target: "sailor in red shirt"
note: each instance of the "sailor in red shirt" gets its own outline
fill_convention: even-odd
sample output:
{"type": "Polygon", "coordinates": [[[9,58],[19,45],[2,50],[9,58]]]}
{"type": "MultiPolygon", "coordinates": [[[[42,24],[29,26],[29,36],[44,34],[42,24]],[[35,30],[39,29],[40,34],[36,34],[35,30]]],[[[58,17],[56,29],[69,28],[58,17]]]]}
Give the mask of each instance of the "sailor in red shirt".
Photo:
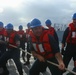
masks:
{"type": "Polygon", "coordinates": [[[36,59],[29,72],[30,75],[39,75],[39,74],[42,70],[42,69],[47,67],[45,66],[47,66],[52,74],[53,75],[61,75],[61,70],[64,70],[65,66],[63,62],[62,57],[59,50],[59,47],[56,41],[53,36],[50,35],[49,31],[43,28],[41,24],[40,20],[35,18],[35,20],[34,18],[31,22],[31,26],[32,32],[30,36],[30,43],[31,51],[33,55],[36,59]],[[59,64],[59,67],[57,67],[53,65],[48,63],[46,60],[48,60],[59,64]]]}
{"type": "MultiPolygon", "coordinates": [[[[26,36],[27,42],[26,40],[27,44],[27,52],[31,53],[30,50],[30,45],[29,38],[31,33],[30,24],[29,22],[27,25],[28,30],[27,28],[26,31],[26,36]]],[[[28,53],[26,57],[27,59],[26,63],[23,64],[25,65],[29,65],[30,63],[30,57],[31,57],[28,53]]]]}
{"type": "MultiPolygon", "coordinates": [[[[5,30],[3,22],[0,22],[0,58],[6,51],[6,45],[5,41],[4,34],[6,30],[5,30]]],[[[1,67],[0,68],[1,69],[2,67],[3,71],[3,72],[0,71],[0,75],[9,75],[9,72],[6,66],[6,64],[2,64],[4,65],[1,67]]]]}
{"type": "MultiPolygon", "coordinates": [[[[74,62],[74,66],[73,71],[75,71],[76,73],[76,13],[74,13],[72,18],[73,22],[69,24],[69,25],[64,32],[62,42],[62,52],[64,52],[63,59],[65,65],[67,68],[70,61],[72,58],[73,57],[74,62]],[[65,52],[64,50],[65,48],[65,52]]],[[[72,73],[68,73],[67,75],[74,75],[72,73]]]]}
{"type": "MultiPolygon", "coordinates": [[[[25,46],[26,38],[26,34],[23,29],[23,26],[21,24],[18,29],[19,29],[17,32],[20,37],[20,49],[21,47],[24,51],[25,50],[25,46]]],[[[22,58],[25,64],[26,61],[25,58],[25,52],[22,51],[22,58]]]]}
{"type": "MultiPolygon", "coordinates": [[[[54,37],[58,44],[59,44],[59,41],[58,36],[54,28],[53,26],[52,28],[52,23],[50,19],[47,19],[45,22],[46,26],[47,26],[50,33],[50,35],[52,35],[54,37]]],[[[44,68],[42,72],[43,73],[48,73],[45,68],[44,68]]]]}
{"type": "Polygon", "coordinates": [[[9,59],[13,59],[16,65],[17,69],[19,73],[19,75],[23,75],[22,66],[20,60],[20,49],[19,51],[20,42],[20,38],[16,31],[13,29],[13,26],[10,22],[8,25],[7,23],[6,31],[4,35],[5,39],[5,41],[7,44],[7,48],[8,50],[1,56],[0,61],[0,65],[2,65],[6,64],[9,59]],[[13,45],[17,47],[19,47],[17,48],[13,47],[9,45],[9,44],[13,45]]]}
{"type": "Polygon", "coordinates": [[[51,35],[54,36],[54,37],[58,44],[59,44],[59,41],[58,36],[54,28],[53,26],[52,28],[52,25],[51,20],[47,19],[45,22],[45,23],[49,30],[51,35]]]}

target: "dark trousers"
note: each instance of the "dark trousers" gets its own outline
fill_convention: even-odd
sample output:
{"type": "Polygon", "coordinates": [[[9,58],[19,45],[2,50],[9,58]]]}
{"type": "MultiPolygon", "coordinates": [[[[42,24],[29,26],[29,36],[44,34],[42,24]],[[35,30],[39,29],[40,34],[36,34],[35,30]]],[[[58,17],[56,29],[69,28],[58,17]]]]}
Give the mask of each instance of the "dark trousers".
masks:
{"type": "MultiPolygon", "coordinates": [[[[59,68],[53,65],[46,62],[40,62],[37,58],[36,60],[29,71],[29,74],[32,75],[39,75],[40,71],[41,73],[44,68],[46,69],[47,66],[52,74],[53,75],[61,75],[61,70],[59,70],[59,68]]],[[[57,60],[54,58],[50,59],[47,60],[51,61],[55,63],[57,63],[57,60]]]]}
{"type": "Polygon", "coordinates": [[[0,65],[0,69],[4,69],[3,70],[0,74],[1,75],[9,75],[9,70],[7,68],[6,63],[3,63],[3,65],[0,65]]]}
{"type": "MultiPolygon", "coordinates": [[[[76,60],[76,45],[71,44],[67,44],[67,46],[65,50],[65,52],[63,58],[64,63],[67,68],[69,63],[70,61],[72,57],[75,62],[76,60]]],[[[74,70],[76,73],[76,67],[75,65],[74,70]]]]}
{"type": "MultiPolygon", "coordinates": [[[[22,58],[25,63],[25,52],[22,51],[22,58]]],[[[20,47],[25,51],[25,44],[22,44],[20,47]]]]}
{"type": "Polygon", "coordinates": [[[68,65],[72,57],[74,58],[74,62],[75,61],[76,51],[76,45],[71,44],[67,44],[67,46],[65,50],[65,55],[64,53],[63,60],[64,62],[66,67],[68,67],[68,65]]]}
{"type": "MultiPolygon", "coordinates": [[[[30,49],[30,45],[28,41],[27,43],[27,52],[31,53],[30,49]]],[[[27,58],[26,56],[27,60],[28,64],[31,56],[32,55],[27,54],[27,58]]]]}
{"type": "Polygon", "coordinates": [[[15,63],[17,68],[20,75],[23,75],[21,62],[20,61],[20,51],[18,49],[12,48],[14,49],[10,49],[6,52],[0,57],[0,67],[2,64],[3,66],[5,62],[6,64],[7,60],[12,59],[13,59],[15,63]]]}
{"type": "MultiPolygon", "coordinates": [[[[4,69],[3,70],[2,75],[9,75],[9,72],[5,63],[4,62],[3,66],[0,66],[0,68],[4,69]]],[[[4,45],[0,45],[0,58],[6,51],[6,45],[2,44],[4,45]]],[[[6,62],[7,62],[7,61],[6,60],[6,62]]]]}

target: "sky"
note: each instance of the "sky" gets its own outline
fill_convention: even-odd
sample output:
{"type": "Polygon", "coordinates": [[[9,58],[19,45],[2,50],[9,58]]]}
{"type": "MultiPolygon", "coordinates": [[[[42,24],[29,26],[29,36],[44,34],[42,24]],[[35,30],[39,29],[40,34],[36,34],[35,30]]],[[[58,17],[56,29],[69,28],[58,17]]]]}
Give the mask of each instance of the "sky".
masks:
{"type": "Polygon", "coordinates": [[[29,22],[31,22],[32,19],[37,18],[41,21],[42,25],[45,26],[45,21],[48,19],[50,19],[52,23],[52,24],[57,23],[63,24],[67,24],[72,21],[72,17],[73,15],[76,11],[76,0],[0,0],[0,22],[1,20],[4,24],[5,25],[9,24],[7,23],[12,23],[15,29],[19,29],[18,28],[19,25],[23,25],[24,29],[26,29],[28,21],[29,22]]]}

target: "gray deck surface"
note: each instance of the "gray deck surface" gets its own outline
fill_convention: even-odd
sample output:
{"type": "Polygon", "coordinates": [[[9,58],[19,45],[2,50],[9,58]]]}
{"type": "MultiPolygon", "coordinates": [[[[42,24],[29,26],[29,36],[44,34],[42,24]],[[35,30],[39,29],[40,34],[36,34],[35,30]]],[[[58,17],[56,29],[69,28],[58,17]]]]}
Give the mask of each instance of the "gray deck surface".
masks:
{"type": "MultiPolygon", "coordinates": [[[[13,60],[9,60],[7,66],[9,71],[10,71],[10,75],[18,75],[18,73],[15,64],[14,64],[13,60]]],[[[29,69],[34,61],[34,60],[32,56],[30,62],[31,62],[31,64],[27,66],[25,66],[23,65],[23,62],[21,58],[22,66],[23,66],[23,72],[24,72],[24,75],[29,75],[29,69]]],[[[72,70],[73,67],[73,61],[71,60],[70,64],[69,64],[68,68],[69,70],[72,70]]],[[[49,72],[49,69],[47,68],[47,71],[48,73],[44,74],[40,73],[40,75],[51,75],[51,73],[49,72]],[[49,74],[48,74],[49,73],[49,74]]],[[[66,75],[67,72],[62,75],[66,75]]]]}

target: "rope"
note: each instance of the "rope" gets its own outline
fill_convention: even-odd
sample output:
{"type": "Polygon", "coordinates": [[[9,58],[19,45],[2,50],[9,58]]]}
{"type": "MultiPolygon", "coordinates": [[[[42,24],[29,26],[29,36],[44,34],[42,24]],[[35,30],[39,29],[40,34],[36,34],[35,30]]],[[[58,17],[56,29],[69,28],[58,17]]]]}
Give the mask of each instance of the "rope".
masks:
{"type": "MultiPolygon", "coordinates": [[[[66,68],[65,69],[65,70],[75,75],[76,75],[76,72],[70,70],[66,68]]],[[[59,65],[50,61],[47,60],[47,62],[53,65],[58,67],[59,65]]],[[[32,56],[32,54],[26,51],[21,48],[19,48],[20,50],[32,56]]],[[[15,48],[17,48],[19,47],[9,44],[11,46],[15,48]]]]}
{"type": "MultiPolygon", "coordinates": [[[[53,65],[58,67],[59,65],[50,61],[47,60],[47,62],[53,65]]],[[[70,70],[66,68],[64,69],[67,71],[68,71],[73,74],[76,75],[76,72],[70,70]]]]}

